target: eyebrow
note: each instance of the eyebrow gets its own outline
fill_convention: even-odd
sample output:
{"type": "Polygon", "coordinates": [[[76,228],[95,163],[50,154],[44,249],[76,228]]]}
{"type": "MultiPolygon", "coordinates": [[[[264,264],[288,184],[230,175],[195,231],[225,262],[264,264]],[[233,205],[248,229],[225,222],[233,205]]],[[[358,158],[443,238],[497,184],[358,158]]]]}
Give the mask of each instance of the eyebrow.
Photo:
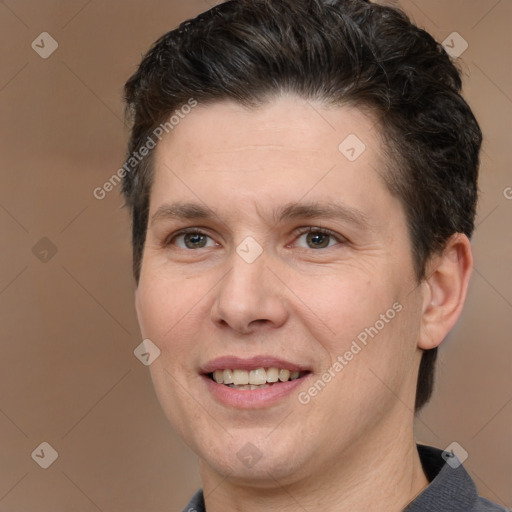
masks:
{"type": "MultiPolygon", "coordinates": [[[[329,202],[308,202],[306,203],[288,203],[274,210],[272,216],[275,223],[303,218],[323,218],[343,221],[355,225],[360,228],[369,228],[370,224],[369,220],[363,212],[355,208],[337,203],[329,202]]],[[[211,209],[198,203],[184,202],[177,202],[170,204],[164,204],[158,208],[151,218],[150,224],[163,220],[193,220],[219,218],[219,216],[211,209]]]]}

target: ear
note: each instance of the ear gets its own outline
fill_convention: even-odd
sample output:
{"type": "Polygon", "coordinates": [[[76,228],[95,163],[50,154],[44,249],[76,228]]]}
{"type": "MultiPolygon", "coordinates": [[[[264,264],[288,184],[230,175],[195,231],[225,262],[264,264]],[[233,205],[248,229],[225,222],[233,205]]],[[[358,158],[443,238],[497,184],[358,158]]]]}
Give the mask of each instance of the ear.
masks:
{"type": "Polygon", "coordinates": [[[466,235],[457,232],[451,237],[442,253],[433,257],[427,266],[427,276],[423,284],[423,308],[422,321],[418,343],[418,347],[425,350],[434,348],[440,345],[455,324],[461,313],[466,297],[468,285],[473,266],[473,257],[470,242],[466,235]]]}

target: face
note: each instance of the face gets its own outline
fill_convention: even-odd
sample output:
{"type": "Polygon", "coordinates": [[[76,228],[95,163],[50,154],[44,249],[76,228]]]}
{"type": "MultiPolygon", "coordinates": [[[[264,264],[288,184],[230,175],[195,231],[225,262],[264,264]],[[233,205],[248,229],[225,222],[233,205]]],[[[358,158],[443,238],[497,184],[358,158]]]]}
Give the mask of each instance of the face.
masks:
{"type": "Polygon", "coordinates": [[[142,333],[160,349],[161,355],[149,366],[156,392],[169,421],[200,458],[205,470],[270,486],[270,474],[282,483],[296,481],[331,469],[394,440],[411,422],[420,352],[417,346],[422,300],[414,276],[411,248],[403,206],[386,188],[381,176],[386,171],[377,124],[355,107],[328,107],[286,95],[254,111],[228,101],[194,108],[156,148],[154,181],[151,193],[149,223],[135,305],[142,333]]]}

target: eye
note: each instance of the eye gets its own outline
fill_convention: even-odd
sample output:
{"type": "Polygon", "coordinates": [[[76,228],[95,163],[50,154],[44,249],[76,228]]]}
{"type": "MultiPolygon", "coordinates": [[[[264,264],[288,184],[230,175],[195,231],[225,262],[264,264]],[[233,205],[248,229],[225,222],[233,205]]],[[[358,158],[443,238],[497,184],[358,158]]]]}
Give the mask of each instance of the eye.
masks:
{"type": "Polygon", "coordinates": [[[318,249],[323,249],[348,241],[341,236],[327,229],[314,227],[308,227],[299,229],[300,236],[296,239],[299,240],[304,237],[307,245],[305,248],[318,249]]]}
{"type": "Polygon", "coordinates": [[[164,245],[176,245],[178,248],[186,250],[200,249],[208,247],[213,247],[217,245],[209,236],[202,232],[195,229],[191,229],[189,230],[183,230],[175,234],[166,241],[164,245]],[[208,245],[208,239],[212,242],[208,245]]]}
{"type": "MultiPolygon", "coordinates": [[[[307,245],[301,247],[308,249],[322,249],[331,247],[348,241],[344,237],[334,232],[324,228],[314,227],[305,227],[298,230],[300,236],[296,239],[295,243],[303,237],[307,245]]],[[[172,235],[165,241],[164,245],[167,246],[173,245],[184,250],[191,250],[217,246],[218,244],[208,235],[194,228],[189,228],[178,232],[172,235]]]]}

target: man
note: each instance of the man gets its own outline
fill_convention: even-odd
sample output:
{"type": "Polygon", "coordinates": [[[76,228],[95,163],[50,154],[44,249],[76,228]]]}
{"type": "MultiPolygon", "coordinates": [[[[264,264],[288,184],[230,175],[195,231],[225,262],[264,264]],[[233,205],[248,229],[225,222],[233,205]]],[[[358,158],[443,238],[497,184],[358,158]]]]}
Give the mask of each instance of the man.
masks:
{"type": "Polygon", "coordinates": [[[172,425],[199,457],[202,487],[184,510],[216,512],[223,510],[422,511],[443,510],[486,511],[503,509],[478,496],[476,488],[454,454],[414,444],[413,416],[431,397],[436,350],[456,322],[463,306],[473,263],[469,239],[474,227],[481,132],[460,91],[460,76],[441,46],[397,10],[361,0],[234,0],[217,6],[158,39],[124,89],[133,124],[123,189],[133,220],[133,250],[137,316],[145,342],[160,353],[150,367],[157,396],[172,425]]]}

